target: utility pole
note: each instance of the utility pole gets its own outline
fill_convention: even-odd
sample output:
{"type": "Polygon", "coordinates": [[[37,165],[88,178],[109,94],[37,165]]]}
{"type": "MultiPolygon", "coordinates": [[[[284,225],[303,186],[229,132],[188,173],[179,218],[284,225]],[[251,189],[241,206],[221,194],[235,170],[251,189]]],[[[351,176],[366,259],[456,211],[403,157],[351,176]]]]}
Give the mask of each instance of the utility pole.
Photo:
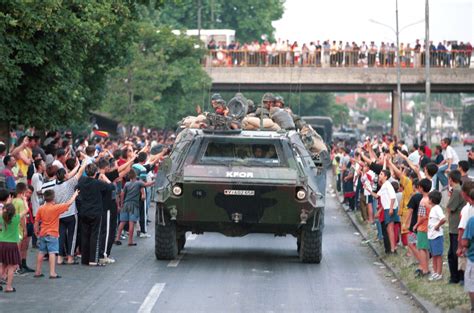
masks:
{"type": "Polygon", "coordinates": [[[398,0],[396,0],[396,31],[397,59],[397,100],[398,100],[396,104],[397,106],[394,111],[399,111],[395,112],[395,116],[393,118],[394,126],[393,124],[394,131],[394,135],[397,135],[397,137],[400,137],[401,126],[402,114],[402,105],[401,82],[401,66],[400,62],[401,62],[400,54],[399,31],[398,7],[398,0]]]}
{"type": "Polygon", "coordinates": [[[198,13],[197,18],[198,36],[199,40],[201,40],[201,31],[202,25],[201,20],[202,2],[202,0],[198,0],[198,13]]]}
{"type": "Polygon", "coordinates": [[[211,17],[211,29],[214,29],[214,0],[210,0],[211,17]]]}
{"type": "Polygon", "coordinates": [[[426,99],[425,99],[427,110],[427,142],[428,146],[431,146],[431,140],[432,136],[431,131],[431,94],[430,71],[430,51],[429,28],[429,0],[425,0],[425,78],[426,82],[425,93],[426,99]]]}

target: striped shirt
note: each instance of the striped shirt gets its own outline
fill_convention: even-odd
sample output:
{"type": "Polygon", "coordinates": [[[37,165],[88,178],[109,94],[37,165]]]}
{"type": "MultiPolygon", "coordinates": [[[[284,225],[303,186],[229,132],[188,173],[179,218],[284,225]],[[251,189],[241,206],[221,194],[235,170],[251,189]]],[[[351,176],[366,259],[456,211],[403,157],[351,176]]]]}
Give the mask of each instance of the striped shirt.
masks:
{"type": "Polygon", "coordinates": [[[53,189],[56,184],[57,184],[57,180],[55,179],[54,179],[44,182],[41,188],[41,191],[44,195],[44,192],[48,190],[53,189]]]}

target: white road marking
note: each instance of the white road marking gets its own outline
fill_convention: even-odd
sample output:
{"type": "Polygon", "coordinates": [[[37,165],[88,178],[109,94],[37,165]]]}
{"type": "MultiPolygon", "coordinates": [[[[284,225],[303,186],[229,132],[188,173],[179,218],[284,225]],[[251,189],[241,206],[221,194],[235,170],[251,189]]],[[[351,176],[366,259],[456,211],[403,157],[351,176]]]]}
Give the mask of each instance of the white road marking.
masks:
{"type": "Polygon", "coordinates": [[[175,260],[171,260],[168,264],[167,267],[177,267],[179,264],[185,253],[186,252],[182,252],[175,260]]]}
{"type": "Polygon", "coordinates": [[[147,296],[140,307],[138,311],[138,313],[147,313],[151,312],[165,286],[165,283],[156,283],[149,292],[147,296]]]}
{"type": "Polygon", "coordinates": [[[165,287],[166,284],[162,283],[158,283],[153,286],[140,307],[138,310],[138,313],[150,313],[153,308],[161,293],[165,287]]]}
{"type": "Polygon", "coordinates": [[[189,234],[186,239],[187,240],[191,241],[196,239],[197,238],[197,234],[189,234]]]}

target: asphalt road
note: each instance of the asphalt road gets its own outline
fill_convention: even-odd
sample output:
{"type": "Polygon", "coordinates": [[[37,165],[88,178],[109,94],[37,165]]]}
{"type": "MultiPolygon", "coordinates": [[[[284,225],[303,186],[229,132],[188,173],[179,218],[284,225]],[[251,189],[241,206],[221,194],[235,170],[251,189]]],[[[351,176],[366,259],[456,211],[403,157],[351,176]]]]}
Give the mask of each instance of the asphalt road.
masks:
{"type": "Polygon", "coordinates": [[[296,240],[291,237],[275,237],[268,235],[251,235],[241,238],[228,238],[219,234],[189,235],[184,253],[177,260],[169,262],[157,261],[154,256],[154,239],[138,239],[138,247],[115,246],[112,252],[118,263],[102,268],[91,268],[79,265],[59,266],[58,273],[64,277],[58,280],[36,279],[31,276],[15,277],[14,285],[18,291],[14,294],[0,293],[0,312],[417,312],[418,310],[408,298],[387,275],[387,269],[381,269],[371,251],[361,243],[352,226],[333,198],[329,198],[324,236],[324,256],[321,264],[300,264],[296,254],[296,240]]]}

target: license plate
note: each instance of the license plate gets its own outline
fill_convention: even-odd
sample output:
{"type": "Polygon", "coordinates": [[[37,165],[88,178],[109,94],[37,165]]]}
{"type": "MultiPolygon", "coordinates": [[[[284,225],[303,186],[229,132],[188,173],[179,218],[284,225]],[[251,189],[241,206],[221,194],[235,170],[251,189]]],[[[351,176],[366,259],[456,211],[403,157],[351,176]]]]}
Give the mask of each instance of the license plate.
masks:
{"type": "Polygon", "coordinates": [[[224,190],[224,195],[233,196],[253,196],[255,195],[255,191],[253,190],[224,190]]]}

